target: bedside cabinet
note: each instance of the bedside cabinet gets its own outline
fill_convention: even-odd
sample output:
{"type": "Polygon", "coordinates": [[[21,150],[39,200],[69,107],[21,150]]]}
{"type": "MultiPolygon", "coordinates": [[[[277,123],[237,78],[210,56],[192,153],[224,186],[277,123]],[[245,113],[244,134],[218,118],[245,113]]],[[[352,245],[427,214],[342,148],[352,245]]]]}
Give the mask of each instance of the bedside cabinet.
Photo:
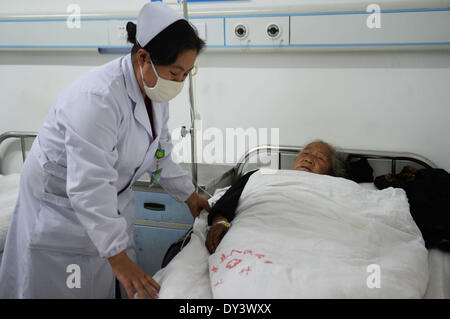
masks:
{"type": "Polygon", "coordinates": [[[191,227],[193,223],[193,218],[188,207],[185,203],[180,203],[171,198],[167,193],[134,190],[136,202],[136,219],[134,231],[134,237],[136,246],[137,262],[140,267],[148,274],[152,276],[160,269],[163,258],[167,250],[171,244],[182,237],[191,227]]]}

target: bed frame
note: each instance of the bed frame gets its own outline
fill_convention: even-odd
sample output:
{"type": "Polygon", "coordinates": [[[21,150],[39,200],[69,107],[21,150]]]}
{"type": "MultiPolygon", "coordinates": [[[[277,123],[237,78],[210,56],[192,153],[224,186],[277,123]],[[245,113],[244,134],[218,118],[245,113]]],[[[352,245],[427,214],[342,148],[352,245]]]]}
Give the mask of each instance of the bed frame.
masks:
{"type": "MultiPolygon", "coordinates": [[[[248,163],[253,156],[260,156],[266,154],[270,157],[271,161],[275,160],[275,168],[272,163],[271,168],[286,169],[291,169],[295,160],[299,153],[304,147],[290,146],[285,145],[281,146],[267,145],[263,145],[251,149],[245,153],[234,167],[209,183],[204,187],[209,194],[213,194],[216,189],[225,187],[231,185],[247,172],[264,166],[260,162],[252,163],[248,163]]],[[[437,168],[433,162],[426,158],[417,154],[404,152],[379,151],[367,150],[343,149],[339,149],[338,153],[343,159],[351,161],[366,158],[371,166],[374,170],[374,177],[388,173],[396,174],[406,165],[412,166],[418,169],[425,168],[437,168]]]]}
{"type": "MultiPolygon", "coordinates": [[[[338,153],[345,154],[350,158],[356,158],[354,159],[365,158],[372,160],[377,160],[390,161],[391,165],[391,173],[395,174],[397,170],[397,162],[402,161],[406,161],[418,164],[423,168],[428,168],[437,167],[431,161],[419,155],[412,153],[400,153],[384,151],[378,151],[346,149],[338,150],[338,153]]],[[[278,169],[283,169],[288,167],[283,167],[283,156],[297,156],[304,147],[286,146],[277,146],[265,145],[256,147],[250,150],[243,156],[235,167],[238,178],[243,174],[244,167],[253,154],[258,154],[262,152],[274,152],[278,154],[278,169]]]]}
{"type": "Polygon", "coordinates": [[[31,132],[13,131],[9,131],[0,135],[0,146],[5,140],[10,139],[19,139],[21,148],[22,156],[23,161],[25,161],[26,155],[26,139],[31,138],[35,139],[34,138],[38,135],[37,134],[36,132],[31,132]]]}

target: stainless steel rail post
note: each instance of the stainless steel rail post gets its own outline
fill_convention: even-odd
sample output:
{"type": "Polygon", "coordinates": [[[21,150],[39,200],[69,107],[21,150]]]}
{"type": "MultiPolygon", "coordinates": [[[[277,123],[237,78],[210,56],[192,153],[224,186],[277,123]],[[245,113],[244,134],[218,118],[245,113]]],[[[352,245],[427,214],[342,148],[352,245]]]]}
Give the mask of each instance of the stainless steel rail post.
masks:
{"type": "MultiPolygon", "coordinates": [[[[198,170],[196,154],[197,147],[196,142],[196,125],[195,121],[197,112],[196,113],[196,108],[194,92],[194,85],[192,77],[192,71],[189,74],[189,90],[190,108],[191,122],[191,126],[189,130],[191,137],[191,161],[192,175],[193,183],[195,186],[196,191],[198,191],[198,170]]],[[[188,20],[188,9],[187,0],[183,0],[183,15],[186,20],[188,20]]]]}
{"type": "Polygon", "coordinates": [[[23,161],[25,161],[26,155],[25,139],[28,138],[34,138],[37,136],[37,132],[25,132],[13,131],[9,131],[0,135],[0,144],[5,140],[9,138],[19,138],[20,140],[22,156],[23,161]]]}

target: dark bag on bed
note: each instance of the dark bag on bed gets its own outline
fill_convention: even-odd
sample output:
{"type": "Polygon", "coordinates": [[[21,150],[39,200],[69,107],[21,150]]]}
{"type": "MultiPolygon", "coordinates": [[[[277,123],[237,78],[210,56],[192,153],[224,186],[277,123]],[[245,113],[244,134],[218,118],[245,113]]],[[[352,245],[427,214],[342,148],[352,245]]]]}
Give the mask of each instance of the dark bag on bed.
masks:
{"type": "Polygon", "coordinates": [[[346,170],[347,174],[346,178],[351,180],[357,183],[373,183],[373,169],[368,162],[367,158],[363,158],[356,160],[351,157],[349,157],[346,162],[346,170]]]}
{"type": "Polygon", "coordinates": [[[374,182],[378,189],[383,189],[389,187],[395,187],[404,189],[407,195],[410,207],[410,212],[421,232],[427,248],[439,248],[446,251],[450,251],[450,174],[442,169],[423,169],[417,170],[409,166],[405,166],[399,175],[388,174],[377,177],[374,182]]]}

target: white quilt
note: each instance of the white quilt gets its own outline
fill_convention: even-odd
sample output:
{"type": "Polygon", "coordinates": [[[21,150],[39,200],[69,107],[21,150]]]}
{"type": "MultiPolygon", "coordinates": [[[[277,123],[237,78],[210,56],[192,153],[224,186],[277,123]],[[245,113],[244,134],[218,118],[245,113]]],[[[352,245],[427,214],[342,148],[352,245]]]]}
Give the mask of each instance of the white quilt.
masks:
{"type": "Polygon", "coordinates": [[[390,188],[382,191],[368,190],[349,180],[297,171],[283,170],[273,174],[266,174],[261,170],[251,176],[241,196],[236,217],[230,230],[209,260],[212,293],[215,298],[420,298],[424,296],[428,281],[428,255],[420,232],[410,214],[406,195],[403,190],[390,188]]]}
{"type": "Polygon", "coordinates": [[[421,235],[409,212],[408,202],[404,190],[389,188],[381,191],[367,189],[349,180],[297,171],[283,170],[268,174],[260,170],[251,176],[240,198],[236,216],[229,231],[213,254],[209,256],[204,245],[206,230],[206,217],[204,213],[195,222],[191,242],[173,260],[169,265],[153,276],[161,285],[160,298],[384,298],[422,298],[426,291],[429,278],[428,269],[428,254],[421,235]]]}
{"type": "Polygon", "coordinates": [[[9,175],[0,175],[0,252],[4,251],[3,250],[6,238],[6,235],[16,203],[18,196],[19,188],[20,174],[11,174],[9,175]]]}

